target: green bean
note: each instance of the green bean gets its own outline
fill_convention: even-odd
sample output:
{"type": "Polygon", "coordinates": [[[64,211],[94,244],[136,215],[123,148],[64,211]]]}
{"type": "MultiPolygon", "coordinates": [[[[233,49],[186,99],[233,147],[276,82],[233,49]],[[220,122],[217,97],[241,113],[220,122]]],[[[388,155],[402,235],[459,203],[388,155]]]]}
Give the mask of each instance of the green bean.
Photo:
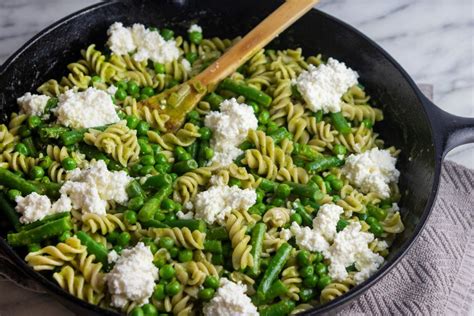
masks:
{"type": "Polygon", "coordinates": [[[306,211],[304,207],[299,201],[295,201],[294,203],[293,201],[293,207],[296,213],[296,214],[300,215],[302,221],[302,225],[305,226],[312,226],[312,222],[313,220],[310,214],[306,211]]]}
{"type": "Polygon", "coordinates": [[[227,78],[222,81],[220,85],[220,89],[228,90],[237,94],[244,96],[248,100],[254,101],[266,107],[270,105],[272,98],[268,95],[261,91],[252,87],[239,83],[231,79],[227,78]]]}
{"type": "Polygon", "coordinates": [[[204,250],[210,252],[214,254],[222,254],[222,242],[217,240],[208,240],[204,241],[204,250]]]}
{"type": "Polygon", "coordinates": [[[270,180],[263,178],[259,186],[259,188],[265,192],[273,192],[276,188],[278,185],[277,183],[271,180],[270,180]]]}
{"type": "Polygon", "coordinates": [[[56,199],[60,196],[59,191],[61,187],[61,184],[52,182],[47,183],[41,182],[42,183],[37,182],[33,182],[33,184],[37,187],[37,191],[36,192],[42,195],[46,195],[52,199],[56,199]]]}
{"type": "Polygon", "coordinates": [[[309,198],[315,201],[322,200],[320,199],[324,198],[324,194],[321,192],[317,186],[313,186],[309,184],[303,185],[305,184],[300,184],[288,181],[287,181],[283,183],[289,185],[292,189],[292,194],[295,195],[302,197],[309,198]]]}
{"type": "Polygon", "coordinates": [[[260,316],[283,316],[287,315],[295,308],[295,304],[293,301],[289,300],[283,300],[279,302],[271,305],[260,310],[260,316]]]}
{"type": "Polygon", "coordinates": [[[367,209],[369,216],[375,217],[378,221],[384,221],[387,216],[387,210],[377,207],[371,204],[367,204],[367,209]]]}
{"type": "Polygon", "coordinates": [[[213,254],[211,259],[211,263],[215,265],[224,265],[224,255],[222,254],[213,254]]]}
{"type": "Polygon", "coordinates": [[[15,210],[10,204],[7,200],[4,194],[0,192],[0,209],[8,220],[17,231],[20,229],[20,224],[18,214],[15,210]]]}
{"type": "Polygon", "coordinates": [[[199,148],[199,143],[195,141],[194,143],[193,143],[186,149],[189,154],[191,157],[191,159],[197,159],[198,150],[199,148]]]}
{"type": "Polygon", "coordinates": [[[273,282],[271,286],[266,295],[266,301],[271,301],[276,298],[276,297],[285,295],[288,291],[288,290],[287,286],[280,280],[278,279],[274,282],[273,282]]]}
{"type": "Polygon", "coordinates": [[[169,225],[166,224],[161,221],[154,219],[149,220],[144,222],[142,222],[142,226],[146,228],[151,228],[149,227],[156,228],[169,228],[169,225]]]}
{"type": "Polygon", "coordinates": [[[204,97],[204,101],[206,101],[211,105],[211,109],[214,110],[220,109],[219,108],[220,104],[224,101],[224,98],[221,96],[213,92],[204,97]]]}
{"type": "Polygon", "coordinates": [[[0,184],[6,187],[11,189],[15,189],[19,190],[22,194],[26,195],[31,193],[40,191],[39,187],[32,183],[19,176],[8,170],[0,167],[0,184]]]}
{"type": "Polygon", "coordinates": [[[286,128],[282,127],[280,127],[275,131],[271,133],[268,134],[268,136],[272,137],[275,143],[278,144],[284,139],[287,138],[289,138],[291,134],[290,134],[286,128]]]}
{"type": "Polygon", "coordinates": [[[44,140],[49,139],[49,138],[56,139],[60,138],[61,135],[71,130],[67,128],[62,126],[46,126],[40,128],[39,131],[40,138],[44,140]]]}
{"type": "Polygon", "coordinates": [[[81,241],[81,244],[87,247],[87,253],[95,255],[96,260],[100,262],[105,266],[108,264],[107,257],[108,254],[106,248],[101,244],[97,242],[89,235],[83,231],[78,231],[76,234],[77,238],[81,241]]]}
{"type": "Polygon", "coordinates": [[[38,227],[47,223],[53,221],[66,217],[70,218],[70,213],[65,211],[63,212],[49,215],[40,220],[21,226],[19,229],[21,231],[31,230],[32,229],[38,227]]]}
{"type": "Polygon", "coordinates": [[[108,164],[110,160],[105,154],[94,147],[86,144],[80,143],[79,148],[80,152],[84,154],[88,159],[103,160],[108,164]]]}
{"type": "Polygon", "coordinates": [[[225,227],[217,227],[215,228],[211,228],[206,235],[206,239],[211,240],[228,240],[229,238],[228,233],[225,227]]]}
{"type": "Polygon", "coordinates": [[[250,253],[251,253],[253,260],[253,266],[249,270],[250,276],[255,277],[260,274],[260,263],[261,263],[260,259],[262,251],[263,240],[265,235],[266,229],[266,223],[257,223],[254,227],[252,232],[251,241],[252,248],[250,253]]]}
{"type": "Polygon", "coordinates": [[[344,164],[344,160],[337,158],[339,157],[333,156],[321,156],[315,160],[307,163],[305,167],[306,170],[311,173],[317,173],[331,168],[340,166],[344,164]]]}
{"type": "Polygon", "coordinates": [[[73,145],[77,143],[82,141],[85,133],[92,129],[96,130],[103,131],[109,126],[107,125],[103,126],[95,127],[88,129],[90,128],[85,128],[74,130],[67,131],[61,134],[59,138],[60,138],[62,143],[66,146],[73,145]]]}
{"type": "Polygon", "coordinates": [[[177,227],[181,228],[186,227],[193,231],[197,230],[201,232],[206,232],[206,228],[207,228],[206,224],[203,220],[195,219],[176,219],[172,221],[166,221],[165,223],[169,225],[171,227],[177,227]]]}
{"type": "Polygon", "coordinates": [[[293,154],[299,156],[303,157],[309,160],[315,160],[316,158],[321,156],[321,154],[309,146],[305,144],[301,144],[295,143],[294,146],[293,154]]]}
{"type": "Polygon", "coordinates": [[[44,108],[44,113],[48,113],[54,108],[56,108],[59,100],[57,98],[51,97],[47,102],[45,109],[44,108]]]}
{"type": "Polygon", "coordinates": [[[338,131],[342,134],[347,134],[351,133],[351,128],[347,121],[344,117],[341,111],[336,113],[330,113],[330,115],[332,123],[337,131],[338,131]]]}
{"type": "Polygon", "coordinates": [[[259,285],[257,292],[258,297],[263,300],[266,296],[266,294],[270,288],[275,279],[276,279],[283,268],[288,259],[293,248],[288,243],[284,243],[277,249],[275,256],[271,260],[267,268],[259,285]]]}
{"type": "Polygon", "coordinates": [[[133,180],[127,185],[126,190],[127,194],[129,198],[133,198],[138,196],[145,197],[145,193],[144,191],[140,185],[137,180],[133,180]]]}
{"type": "Polygon", "coordinates": [[[172,192],[172,188],[170,185],[166,185],[161,188],[160,189],[155,195],[146,202],[140,210],[138,214],[138,219],[142,222],[146,222],[153,219],[154,215],[159,208],[163,199],[168,196],[172,192]]]}
{"type": "Polygon", "coordinates": [[[22,140],[23,143],[27,148],[30,155],[31,156],[36,157],[37,155],[37,151],[32,137],[27,137],[22,140]]]}
{"type": "Polygon", "coordinates": [[[172,184],[173,180],[170,174],[160,174],[160,175],[152,176],[148,178],[147,179],[143,185],[143,188],[147,190],[152,189],[156,190],[161,188],[164,186],[168,186],[172,184]]]}
{"type": "Polygon", "coordinates": [[[33,243],[38,243],[46,239],[56,236],[58,236],[67,231],[72,229],[72,225],[69,217],[64,217],[54,221],[48,222],[40,226],[34,228],[30,230],[24,230],[17,233],[7,234],[7,240],[10,245],[14,247],[21,246],[26,246],[33,243]]]}
{"type": "Polygon", "coordinates": [[[198,164],[195,160],[191,159],[189,160],[181,161],[177,163],[174,164],[171,170],[179,175],[180,175],[198,168],[198,164]]]}
{"type": "Polygon", "coordinates": [[[209,141],[207,140],[201,140],[199,144],[199,146],[197,154],[197,162],[199,167],[201,167],[205,166],[207,162],[205,150],[208,146],[209,148],[209,141]]]}

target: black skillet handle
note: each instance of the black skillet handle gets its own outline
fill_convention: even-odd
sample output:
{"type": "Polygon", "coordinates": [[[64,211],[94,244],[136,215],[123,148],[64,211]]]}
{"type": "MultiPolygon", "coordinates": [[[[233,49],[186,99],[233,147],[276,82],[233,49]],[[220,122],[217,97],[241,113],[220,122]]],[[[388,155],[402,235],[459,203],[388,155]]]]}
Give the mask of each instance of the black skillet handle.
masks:
{"type": "Polygon", "coordinates": [[[474,143],[474,117],[462,117],[451,114],[441,109],[424,96],[423,97],[423,101],[430,117],[433,123],[434,129],[433,133],[437,149],[438,147],[442,159],[452,149],[458,146],[469,143],[474,143]]]}

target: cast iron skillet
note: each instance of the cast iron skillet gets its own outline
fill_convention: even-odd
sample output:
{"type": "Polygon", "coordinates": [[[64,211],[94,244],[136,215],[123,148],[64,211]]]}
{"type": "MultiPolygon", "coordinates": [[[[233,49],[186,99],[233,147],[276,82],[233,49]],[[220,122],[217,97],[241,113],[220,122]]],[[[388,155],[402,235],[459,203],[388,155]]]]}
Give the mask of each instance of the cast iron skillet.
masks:
{"type": "MultiPolygon", "coordinates": [[[[385,119],[377,130],[386,143],[402,149],[397,168],[401,171],[400,186],[403,196],[400,203],[402,216],[406,229],[396,240],[385,265],[369,279],[346,294],[327,304],[307,312],[313,314],[335,312],[346,303],[360,295],[389,271],[406,252],[416,239],[428,218],[438,187],[442,159],[447,152],[456,146],[474,141],[474,118],[463,118],[451,115],[441,110],[425,98],[405,71],[388,54],[372,41],[352,27],[320,11],[312,10],[269,45],[274,48],[291,48],[302,47],[306,56],[320,52],[325,56],[335,57],[359,72],[360,80],[374,100],[384,111],[385,119]]],[[[116,20],[128,25],[136,22],[151,26],[169,26],[184,35],[191,21],[196,21],[204,28],[206,37],[215,36],[232,38],[246,33],[281,3],[281,1],[225,0],[186,0],[162,1],[142,0],[138,1],[124,0],[97,4],[69,16],[51,26],[36,36],[10,57],[0,69],[0,116],[3,122],[16,107],[15,99],[28,91],[34,91],[36,87],[49,78],[59,78],[65,73],[67,64],[80,58],[80,50],[92,43],[103,44],[106,40],[106,29],[116,20]]],[[[4,240],[6,229],[2,229],[0,246],[23,273],[40,283],[64,304],[78,313],[101,314],[117,314],[86,303],[64,292],[56,284],[27,266],[23,260],[23,253],[14,251],[4,240]]]]}

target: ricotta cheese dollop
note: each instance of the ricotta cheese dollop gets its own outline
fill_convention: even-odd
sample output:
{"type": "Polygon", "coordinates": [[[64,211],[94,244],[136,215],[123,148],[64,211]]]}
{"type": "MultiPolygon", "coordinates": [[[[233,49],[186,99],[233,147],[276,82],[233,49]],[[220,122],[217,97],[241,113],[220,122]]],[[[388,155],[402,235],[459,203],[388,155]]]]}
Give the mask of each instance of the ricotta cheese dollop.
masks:
{"type": "Polygon", "coordinates": [[[204,315],[209,316],[258,316],[259,314],[256,307],[252,302],[250,298],[245,294],[246,286],[238,283],[235,283],[225,278],[221,278],[220,282],[220,286],[217,290],[215,295],[210,302],[205,304],[203,310],[204,315]]]}
{"type": "Polygon", "coordinates": [[[202,33],[202,27],[196,24],[193,24],[189,27],[188,32],[188,33],[197,32],[202,33]]]}
{"type": "Polygon", "coordinates": [[[80,210],[83,214],[90,213],[101,215],[106,215],[106,209],[107,201],[113,201],[120,204],[123,204],[128,201],[128,195],[126,191],[126,187],[132,179],[123,171],[108,171],[105,161],[99,160],[90,164],[87,168],[83,169],[76,168],[69,173],[69,180],[64,183],[60,190],[61,194],[70,197],[73,209],[80,210]]]}
{"type": "Polygon", "coordinates": [[[171,62],[179,57],[179,50],[174,39],[166,41],[160,34],[159,32],[146,28],[141,24],[135,24],[131,27],[124,27],[122,23],[116,22],[110,26],[107,33],[109,38],[107,43],[112,52],[118,55],[126,55],[133,52],[133,59],[140,62],[150,59],[155,62],[164,63],[171,62]]]}
{"type": "Polygon", "coordinates": [[[333,112],[341,112],[341,97],[350,87],[358,83],[358,73],[349,68],[344,63],[330,57],[326,64],[322,64],[317,67],[313,65],[309,65],[308,70],[301,73],[295,81],[298,90],[305,100],[309,109],[315,112],[321,109],[324,113],[333,112]]]}
{"type": "Polygon", "coordinates": [[[20,108],[20,112],[28,115],[43,116],[45,109],[50,97],[43,95],[32,94],[28,92],[21,97],[17,99],[17,103],[20,108]]]}
{"type": "Polygon", "coordinates": [[[107,92],[91,87],[81,92],[76,92],[72,90],[68,90],[63,94],[59,95],[58,100],[59,100],[58,105],[54,112],[57,118],[57,122],[62,125],[74,128],[87,128],[101,126],[118,122],[120,119],[115,111],[115,107],[110,96],[107,92]]]}
{"type": "MultiPolygon", "coordinates": [[[[111,306],[120,308],[124,306],[128,301],[132,301],[136,303],[140,306],[147,303],[154,290],[155,282],[158,278],[158,269],[153,263],[153,255],[149,247],[140,241],[136,246],[130,249],[124,249],[119,257],[110,259],[116,259],[114,267],[106,276],[107,287],[109,292],[112,296],[111,302],[111,306]]],[[[115,257],[113,254],[111,257],[115,257]]]]}
{"type": "Polygon", "coordinates": [[[15,210],[22,215],[19,220],[23,224],[28,224],[42,219],[48,215],[50,215],[63,212],[67,212],[71,210],[71,201],[66,197],[62,197],[54,203],[52,205],[50,200],[47,196],[43,195],[34,192],[24,197],[18,196],[15,200],[16,203],[15,210]]]}
{"type": "Polygon", "coordinates": [[[220,111],[211,111],[205,118],[205,126],[209,127],[213,132],[211,140],[211,145],[214,151],[214,155],[209,164],[216,163],[226,167],[243,152],[238,146],[246,139],[249,129],[256,129],[259,125],[252,108],[248,104],[240,103],[234,98],[228,100],[224,100],[220,105],[220,111]]]}
{"type": "Polygon", "coordinates": [[[361,154],[356,155],[352,154],[347,158],[345,164],[342,168],[342,173],[347,177],[349,181],[355,185],[364,193],[375,192],[380,198],[388,198],[390,195],[390,191],[389,184],[392,182],[397,182],[399,177],[400,173],[396,168],[396,158],[391,156],[390,152],[387,150],[381,150],[376,147],[361,154]]]}

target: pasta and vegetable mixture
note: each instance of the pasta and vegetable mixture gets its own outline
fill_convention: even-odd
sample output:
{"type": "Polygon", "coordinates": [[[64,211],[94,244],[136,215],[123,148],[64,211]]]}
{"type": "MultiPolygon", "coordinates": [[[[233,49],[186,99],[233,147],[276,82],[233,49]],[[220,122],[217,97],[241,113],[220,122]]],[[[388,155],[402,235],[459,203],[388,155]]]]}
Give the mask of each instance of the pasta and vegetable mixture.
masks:
{"type": "Polygon", "coordinates": [[[81,51],[82,59],[68,65],[68,73],[58,81],[53,79],[39,86],[36,94],[27,93],[18,99],[19,111],[12,114],[8,123],[0,125],[0,203],[3,216],[12,223],[8,238],[9,245],[27,250],[26,261],[33,269],[51,276],[61,288],[82,300],[133,315],[280,315],[293,314],[337,298],[368,278],[382,265],[395,236],[404,230],[397,204],[400,195],[397,188],[399,173],[395,166],[398,149],[386,147],[372,127],[384,118],[382,111],[372,105],[356,72],[337,60],[320,56],[303,57],[301,49],[261,50],[210,93],[187,115],[184,124],[175,132],[168,131],[166,123],[172,118],[159,110],[141,106],[139,102],[187,80],[202,71],[226,51],[237,39],[204,38],[202,28],[194,24],[184,36],[175,36],[173,30],[115,23],[108,30],[109,41],[102,51],[93,44],[81,51]]]}

